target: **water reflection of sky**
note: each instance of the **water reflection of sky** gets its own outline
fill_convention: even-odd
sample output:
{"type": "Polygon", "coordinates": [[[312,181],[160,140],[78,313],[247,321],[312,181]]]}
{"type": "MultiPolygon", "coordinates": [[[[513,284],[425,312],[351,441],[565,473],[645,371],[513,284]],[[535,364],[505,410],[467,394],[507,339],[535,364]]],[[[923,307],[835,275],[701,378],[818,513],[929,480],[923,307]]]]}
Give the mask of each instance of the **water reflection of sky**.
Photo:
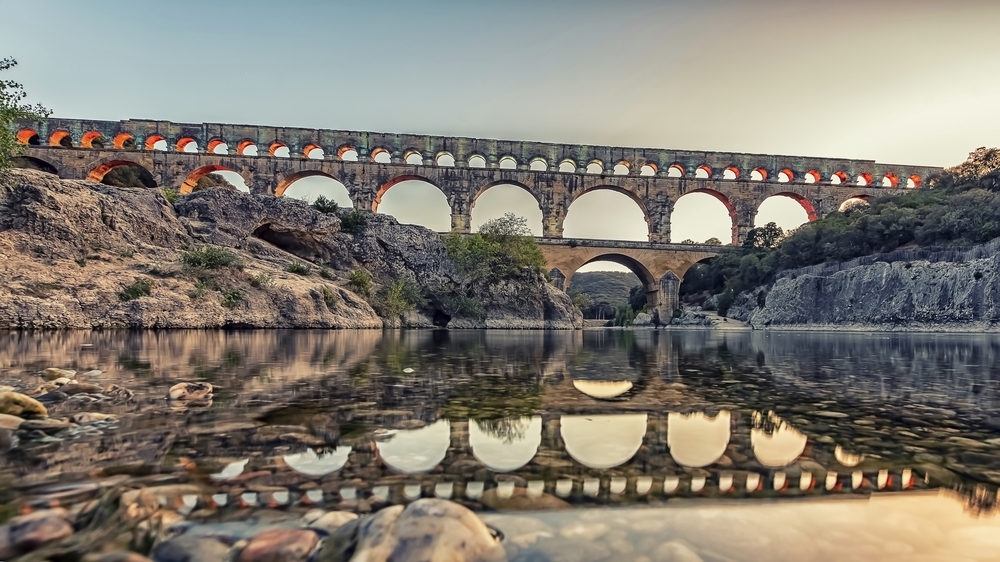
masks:
{"type": "Polygon", "coordinates": [[[475,420],[469,423],[469,440],[474,456],[485,466],[497,472],[505,472],[522,467],[534,458],[541,442],[542,419],[539,415],[528,418],[504,418],[496,420],[475,420]]]}
{"type": "Polygon", "coordinates": [[[426,472],[438,465],[445,456],[450,443],[450,426],[448,420],[441,420],[421,428],[415,429],[394,430],[386,439],[375,442],[377,447],[380,457],[387,467],[400,472],[413,473],[426,472]]]}

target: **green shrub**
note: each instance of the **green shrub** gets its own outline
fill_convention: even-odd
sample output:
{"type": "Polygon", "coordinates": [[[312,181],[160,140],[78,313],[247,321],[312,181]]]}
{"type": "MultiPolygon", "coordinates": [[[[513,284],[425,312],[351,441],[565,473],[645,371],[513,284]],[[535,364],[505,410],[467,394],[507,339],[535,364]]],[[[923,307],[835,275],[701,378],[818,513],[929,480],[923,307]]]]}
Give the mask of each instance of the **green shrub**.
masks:
{"type": "Polygon", "coordinates": [[[462,271],[470,276],[476,283],[488,283],[519,274],[523,269],[527,268],[541,274],[545,266],[545,259],[524,218],[507,213],[503,217],[489,221],[481,226],[478,233],[471,235],[451,233],[445,236],[445,244],[448,255],[462,271]]]}
{"type": "Polygon", "coordinates": [[[182,261],[186,266],[197,269],[213,269],[226,268],[243,269],[243,264],[242,259],[234,252],[225,248],[210,246],[202,246],[189,249],[182,252],[182,261]]]}
{"type": "Polygon", "coordinates": [[[320,276],[324,279],[330,280],[334,280],[335,278],[332,271],[326,267],[321,267],[319,273],[320,276]]]}
{"type": "Polygon", "coordinates": [[[131,248],[127,248],[122,250],[119,252],[119,257],[123,258],[124,259],[132,258],[134,256],[134,252],[131,248]]]}
{"type": "Polygon", "coordinates": [[[341,231],[351,234],[358,234],[366,227],[368,218],[366,212],[356,209],[352,209],[340,215],[341,225],[341,231]]]}
{"type": "Polygon", "coordinates": [[[322,195],[318,195],[311,205],[316,210],[325,214],[335,214],[338,210],[338,204],[334,201],[322,195]]]}
{"type": "Polygon", "coordinates": [[[324,285],[322,288],[322,293],[323,299],[328,309],[332,310],[338,303],[340,299],[339,294],[334,290],[329,287],[324,285]]]}
{"type": "Polygon", "coordinates": [[[210,285],[205,281],[200,279],[196,281],[193,289],[187,293],[188,297],[194,300],[203,298],[210,289],[210,285]]]}
{"type": "Polygon", "coordinates": [[[443,307],[445,312],[452,316],[462,316],[481,320],[486,317],[486,313],[482,304],[479,300],[472,297],[464,296],[449,296],[441,299],[443,307]]]}
{"type": "Polygon", "coordinates": [[[82,268],[86,266],[87,262],[86,257],[80,256],[82,257],[79,257],[74,260],[77,265],[82,268]]]}
{"type": "Polygon", "coordinates": [[[617,309],[614,321],[614,326],[622,326],[624,327],[631,326],[635,317],[635,312],[630,305],[620,305],[617,309]]]}
{"type": "Polygon", "coordinates": [[[172,205],[175,203],[179,196],[178,192],[176,190],[168,188],[164,188],[163,191],[164,196],[168,203],[172,205]]]}
{"type": "Polygon", "coordinates": [[[395,318],[410,310],[414,309],[419,302],[421,297],[417,286],[406,279],[401,278],[394,281],[380,291],[377,296],[375,306],[383,317],[395,318]]]}
{"type": "Polygon", "coordinates": [[[352,289],[353,291],[369,299],[372,295],[373,282],[371,275],[366,271],[362,269],[354,269],[349,276],[348,284],[352,289]]]}
{"type": "Polygon", "coordinates": [[[226,308],[233,309],[239,306],[243,300],[243,295],[238,289],[231,289],[229,290],[223,291],[221,304],[226,308]]]}
{"type": "Polygon", "coordinates": [[[589,309],[593,305],[593,301],[590,296],[586,293],[578,293],[572,297],[572,302],[579,310],[583,311],[589,309]]]}
{"type": "Polygon", "coordinates": [[[125,302],[137,299],[138,298],[151,295],[151,292],[154,285],[154,280],[147,278],[139,277],[130,285],[124,287],[118,294],[119,300],[125,302]]]}
{"type": "Polygon", "coordinates": [[[249,281],[251,285],[256,288],[268,288],[273,286],[273,279],[271,275],[263,272],[258,274],[250,276],[249,281]]]}
{"type": "Polygon", "coordinates": [[[305,276],[309,275],[312,269],[306,264],[297,260],[293,260],[287,267],[287,272],[295,274],[305,276]]]}

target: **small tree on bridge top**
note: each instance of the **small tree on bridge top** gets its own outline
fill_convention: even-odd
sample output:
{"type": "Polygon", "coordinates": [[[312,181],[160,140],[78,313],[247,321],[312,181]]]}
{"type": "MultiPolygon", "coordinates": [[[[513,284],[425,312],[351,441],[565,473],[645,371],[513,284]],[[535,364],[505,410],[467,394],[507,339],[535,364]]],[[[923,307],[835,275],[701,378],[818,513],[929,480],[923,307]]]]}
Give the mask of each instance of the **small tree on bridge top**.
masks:
{"type": "MultiPolygon", "coordinates": [[[[12,159],[20,155],[23,150],[23,144],[18,142],[17,134],[13,130],[14,123],[20,120],[31,119],[35,120],[49,116],[51,111],[39,104],[31,105],[23,102],[27,95],[21,84],[12,80],[0,80],[0,173],[12,166],[12,159]]],[[[15,59],[9,57],[0,60],[0,72],[16,67],[17,63],[15,59]]]]}

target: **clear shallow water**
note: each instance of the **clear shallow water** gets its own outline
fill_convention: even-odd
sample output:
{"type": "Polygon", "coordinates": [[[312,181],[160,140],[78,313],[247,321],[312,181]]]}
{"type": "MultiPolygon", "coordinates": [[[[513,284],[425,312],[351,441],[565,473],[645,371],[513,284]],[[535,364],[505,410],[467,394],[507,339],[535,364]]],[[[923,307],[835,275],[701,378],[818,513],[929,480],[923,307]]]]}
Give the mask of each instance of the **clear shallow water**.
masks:
{"type": "Polygon", "coordinates": [[[26,435],[0,459],[1,501],[41,506],[90,499],[95,481],[117,486],[198,484],[199,492],[180,494],[178,510],[190,520],[219,520],[264,510],[294,511],[314,504],[362,512],[424,496],[447,497],[479,511],[504,533],[511,559],[844,560],[989,560],[997,551],[997,488],[1000,473],[1000,337],[967,335],[754,333],[687,331],[487,332],[172,332],[0,334],[0,384],[28,390],[44,382],[36,373],[47,367],[103,371],[86,382],[121,385],[136,393],[132,401],[70,399],[50,406],[52,418],[87,412],[115,413],[117,422],[43,435],[26,435]],[[163,399],[171,385],[181,381],[206,381],[216,387],[212,403],[177,405],[163,399]]]}

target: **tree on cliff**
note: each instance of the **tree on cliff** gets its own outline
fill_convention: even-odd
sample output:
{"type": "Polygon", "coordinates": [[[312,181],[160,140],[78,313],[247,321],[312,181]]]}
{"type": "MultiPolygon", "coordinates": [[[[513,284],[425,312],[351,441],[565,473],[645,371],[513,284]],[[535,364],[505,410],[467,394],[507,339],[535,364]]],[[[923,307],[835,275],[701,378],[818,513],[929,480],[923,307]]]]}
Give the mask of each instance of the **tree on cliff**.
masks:
{"type": "Polygon", "coordinates": [[[450,233],[445,238],[445,243],[448,254],[458,267],[470,276],[474,283],[492,282],[518,274],[525,268],[539,274],[544,270],[545,259],[527,224],[527,220],[508,212],[502,217],[484,223],[476,234],[468,235],[450,233]]]}
{"type": "MultiPolygon", "coordinates": [[[[31,119],[36,120],[50,115],[51,111],[39,104],[32,105],[24,102],[27,95],[21,84],[12,80],[0,80],[0,173],[10,167],[13,159],[21,154],[23,150],[23,144],[18,142],[17,133],[13,131],[12,127],[17,120],[31,119]]],[[[0,71],[9,70],[17,65],[16,59],[8,58],[0,59],[0,71]]]]}

